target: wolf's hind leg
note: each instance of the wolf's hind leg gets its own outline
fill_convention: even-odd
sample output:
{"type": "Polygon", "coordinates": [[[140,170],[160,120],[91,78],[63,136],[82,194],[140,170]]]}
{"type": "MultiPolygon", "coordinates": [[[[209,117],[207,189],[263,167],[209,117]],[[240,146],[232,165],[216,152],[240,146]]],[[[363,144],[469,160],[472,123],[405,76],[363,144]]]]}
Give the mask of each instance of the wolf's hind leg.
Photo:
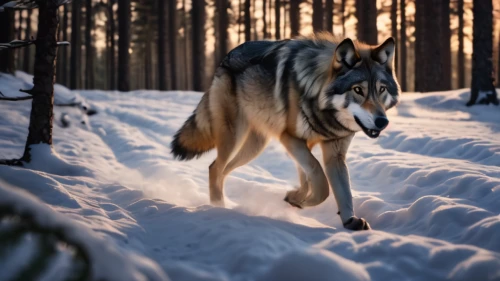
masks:
{"type": "Polygon", "coordinates": [[[240,149],[243,143],[247,138],[249,131],[248,125],[246,121],[241,118],[235,121],[233,131],[228,126],[228,124],[219,126],[219,129],[216,143],[217,153],[217,157],[213,163],[209,166],[209,185],[210,201],[212,205],[224,207],[223,185],[226,174],[224,172],[228,163],[240,149]]]}
{"type": "MultiPolygon", "coordinates": [[[[329,196],[328,182],[326,177],[320,164],[312,154],[306,142],[306,141],[293,137],[286,133],[283,133],[280,138],[281,142],[303,171],[310,190],[305,192],[306,189],[301,187],[299,190],[288,194],[285,200],[294,206],[301,207],[315,206],[323,202],[329,196]]],[[[303,182],[305,183],[303,176],[301,179],[301,186],[303,182]]]]}
{"type": "Polygon", "coordinates": [[[267,144],[268,142],[268,138],[262,135],[255,132],[256,131],[251,131],[248,136],[241,148],[233,159],[227,165],[224,170],[224,174],[225,176],[231,173],[235,169],[248,163],[260,154],[267,144]]]}
{"type": "Polygon", "coordinates": [[[231,77],[224,68],[218,68],[215,75],[210,91],[208,104],[210,113],[210,123],[215,146],[217,150],[217,156],[215,160],[209,167],[209,193],[211,205],[224,206],[223,186],[225,177],[224,172],[226,166],[236,154],[247,137],[249,132],[249,126],[246,118],[237,105],[236,94],[233,89],[234,87],[231,77]]]}

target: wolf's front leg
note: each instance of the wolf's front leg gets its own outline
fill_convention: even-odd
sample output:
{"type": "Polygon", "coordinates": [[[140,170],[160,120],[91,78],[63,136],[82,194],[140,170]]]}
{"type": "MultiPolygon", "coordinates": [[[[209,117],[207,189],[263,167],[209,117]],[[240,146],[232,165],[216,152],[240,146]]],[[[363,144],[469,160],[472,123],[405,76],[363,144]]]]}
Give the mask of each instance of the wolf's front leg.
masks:
{"type": "Polygon", "coordinates": [[[324,142],[321,145],[323,152],[323,157],[326,174],[334,194],[338,207],[340,216],[344,227],[351,230],[366,230],[371,228],[364,218],[358,218],[354,215],[352,197],[350,186],[349,172],[345,161],[348,148],[353,136],[351,136],[339,140],[324,142]]]}
{"type": "Polygon", "coordinates": [[[280,136],[280,142],[284,145],[288,152],[298,165],[299,175],[301,182],[301,186],[298,190],[289,192],[285,198],[285,201],[299,208],[318,205],[328,197],[329,193],[327,179],[320,164],[310,151],[305,140],[299,139],[285,133],[280,136]]]}

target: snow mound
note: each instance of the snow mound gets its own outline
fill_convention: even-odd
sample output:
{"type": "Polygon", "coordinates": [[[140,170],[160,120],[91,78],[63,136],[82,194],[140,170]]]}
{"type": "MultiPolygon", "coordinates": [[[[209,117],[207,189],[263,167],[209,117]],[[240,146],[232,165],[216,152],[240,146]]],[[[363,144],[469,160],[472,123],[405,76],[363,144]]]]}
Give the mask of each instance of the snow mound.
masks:
{"type": "MultiPolygon", "coordinates": [[[[31,193],[65,218],[90,233],[89,244],[97,237],[115,252],[129,268],[147,278],[165,273],[173,280],[187,281],[208,280],[464,280],[500,280],[500,240],[496,237],[500,230],[500,115],[496,106],[465,107],[467,96],[464,90],[426,94],[404,94],[400,105],[389,113],[390,125],[376,141],[360,134],[354,138],[348,157],[356,214],[367,219],[375,230],[354,234],[342,228],[333,194],[319,206],[302,210],[288,206],[283,200],[284,194],[298,184],[295,165],[278,142],[272,142],[262,155],[249,164],[234,171],[226,180],[225,193],[229,207],[225,209],[208,206],[208,167],[215,157],[215,152],[208,153],[196,161],[178,162],[171,158],[169,144],[172,138],[201,98],[201,93],[144,91],[125,93],[98,91],[71,91],[57,87],[56,94],[70,101],[75,97],[89,103],[99,114],[85,117],[78,108],[55,107],[54,148],[34,147],[36,158],[29,168],[0,167],[0,178],[8,184],[31,193]],[[67,117],[73,125],[65,128],[60,121],[67,117]]],[[[23,151],[28,127],[29,102],[0,103],[0,158],[16,158],[23,151]]],[[[0,75],[0,92],[14,92],[30,83],[28,75],[21,80],[12,76],[0,75]]],[[[21,254],[10,261],[9,266],[22,265],[23,259],[21,254]]],[[[321,153],[317,147],[313,151],[319,158],[321,153]]]]}
{"type": "MultiPolygon", "coordinates": [[[[40,202],[30,194],[14,187],[8,187],[9,185],[0,180],[0,208],[13,208],[15,214],[25,215],[29,215],[31,221],[39,227],[46,229],[53,229],[58,231],[72,243],[81,247],[88,257],[90,273],[89,279],[94,280],[168,280],[162,271],[158,268],[156,264],[143,257],[140,257],[135,254],[125,252],[115,246],[113,242],[98,236],[87,228],[76,222],[72,221],[63,215],[54,211],[49,207],[40,202]]],[[[2,268],[3,274],[8,270],[16,271],[16,267],[2,268]]]]}
{"type": "Polygon", "coordinates": [[[300,281],[306,280],[315,281],[332,281],[339,280],[366,281],[370,280],[370,276],[363,266],[349,260],[343,258],[331,252],[318,249],[308,249],[301,251],[297,250],[286,254],[277,260],[273,266],[260,280],[271,281],[277,280],[300,281]]]}

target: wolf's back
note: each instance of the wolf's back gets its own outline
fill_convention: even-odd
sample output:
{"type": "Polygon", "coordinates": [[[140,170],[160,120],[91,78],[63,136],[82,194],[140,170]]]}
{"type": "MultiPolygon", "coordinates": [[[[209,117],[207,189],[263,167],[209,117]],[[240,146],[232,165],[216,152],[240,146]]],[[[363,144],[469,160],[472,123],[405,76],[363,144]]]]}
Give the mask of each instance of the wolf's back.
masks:
{"type": "Polygon", "coordinates": [[[174,135],[174,139],[171,143],[171,152],[174,156],[175,159],[182,160],[190,160],[196,157],[200,157],[204,153],[214,148],[215,144],[211,131],[208,92],[203,95],[203,96],[200,102],[194,112],[186,121],[178,132],[174,135]]]}

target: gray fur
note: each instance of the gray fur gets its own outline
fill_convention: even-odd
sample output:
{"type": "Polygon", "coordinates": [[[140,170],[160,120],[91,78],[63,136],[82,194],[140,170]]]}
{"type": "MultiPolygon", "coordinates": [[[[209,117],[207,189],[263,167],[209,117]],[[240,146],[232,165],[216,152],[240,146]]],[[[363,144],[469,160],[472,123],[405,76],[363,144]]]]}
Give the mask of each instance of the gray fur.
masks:
{"type": "Polygon", "coordinates": [[[271,136],[279,139],[297,165],[301,188],[287,193],[285,200],[294,206],[305,207],[318,205],[328,197],[330,185],[336,198],[343,224],[346,228],[356,230],[369,229],[369,225],[365,220],[355,217],[345,156],[354,133],[362,130],[371,138],[376,138],[388,123],[385,112],[397,103],[400,89],[393,70],[394,44],[392,37],[376,48],[346,38],[345,40],[322,34],[313,37],[279,41],[256,41],[244,43],[231,51],[223,60],[216,71],[211,88],[204,96],[194,113],[174,137],[171,148],[174,156],[183,160],[188,160],[216,147],[218,156],[209,168],[210,199],[213,205],[224,206],[223,184],[225,178],[232,170],[251,161],[263,150],[271,136]],[[311,152],[311,148],[317,143],[321,144],[325,171],[311,152]]]}

